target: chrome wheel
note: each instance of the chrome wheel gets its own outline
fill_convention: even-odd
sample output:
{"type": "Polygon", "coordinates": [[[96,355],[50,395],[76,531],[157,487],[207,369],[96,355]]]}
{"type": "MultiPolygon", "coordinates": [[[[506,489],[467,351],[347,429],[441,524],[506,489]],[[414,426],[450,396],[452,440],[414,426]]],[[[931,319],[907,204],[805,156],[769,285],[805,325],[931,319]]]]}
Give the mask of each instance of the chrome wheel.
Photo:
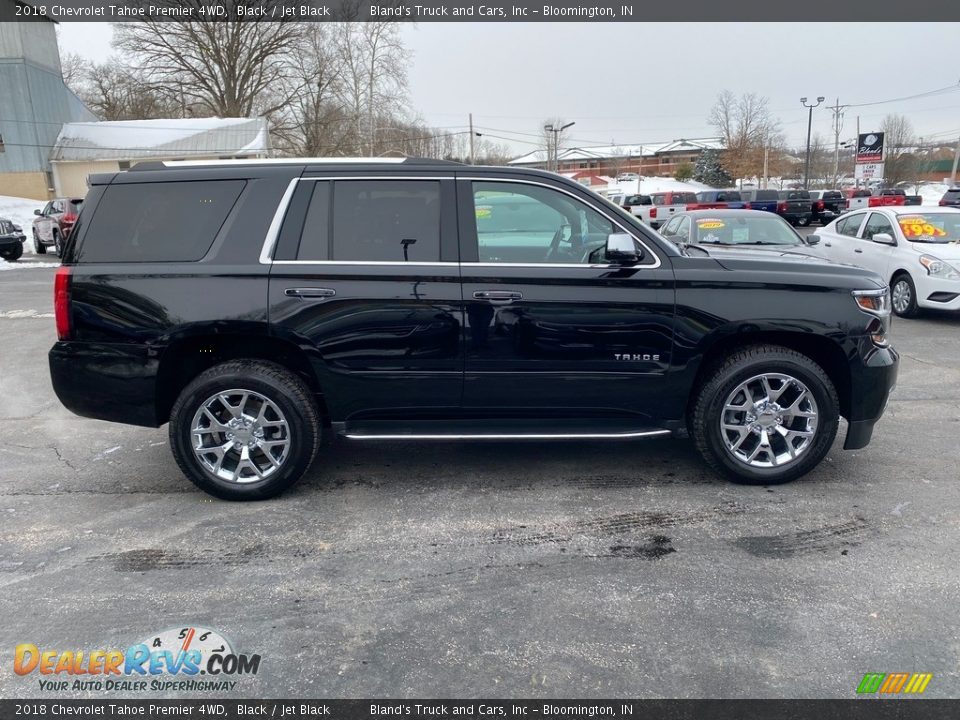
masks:
{"type": "Polygon", "coordinates": [[[902,278],[894,284],[892,291],[892,303],[894,308],[898,314],[902,314],[908,311],[912,302],[912,292],[909,282],[902,278]]]}
{"type": "Polygon", "coordinates": [[[252,483],[268,478],[278,470],[290,454],[291,445],[290,430],[286,419],[276,404],[260,393],[243,389],[231,389],[214,394],[202,403],[191,424],[192,450],[205,468],[220,479],[236,483],[252,483]]]}
{"type": "Polygon", "coordinates": [[[726,398],[720,418],[720,430],[727,451],[737,460],[751,467],[764,468],[781,467],[796,461],[812,444],[818,425],[818,406],[808,386],[792,376],[778,373],[765,373],[754,376],[739,384],[726,398]]]}

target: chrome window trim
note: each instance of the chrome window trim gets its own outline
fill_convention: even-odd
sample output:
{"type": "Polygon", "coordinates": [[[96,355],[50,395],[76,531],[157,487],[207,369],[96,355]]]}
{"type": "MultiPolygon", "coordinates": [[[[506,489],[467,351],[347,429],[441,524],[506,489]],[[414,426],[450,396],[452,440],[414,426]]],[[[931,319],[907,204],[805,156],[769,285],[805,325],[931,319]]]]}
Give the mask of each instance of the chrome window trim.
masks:
{"type": "Polygon", "coordinates": [[[619,223],[617,219],[564,188],[541,182],[501,177],[456,177],[452,175],[436,176],[404,175],[339,175],[335,176],[299,177],[291,179],[276,209],[267,231],[259,257],[259,263],[265,265],[339,265],[413,267],[484,267],[539,268],[625,269],[656,269],[662,265],[661,259],[635,232],[619,223]],[[478,262],[412,262],[321,260],[273,260],[272,257],[286,211],[299,182],[334,181],[340,180],[387,180],[476,181],[509,182],[533,185],[561,192],[586,205],[606,218],[623,231],[630,235],[655,259],[655,263],[627,266],[615,264],[551,263],[500,263],[478,262]]]}
{"type": "Polygon", "coordinates": [[[494,182],[517,183],[537,186],[556,191],[561,192],[582,203],[607,219],[622,231],[634,238],[656,262],[651,264],[639,264],[630,266],[616,265],[557,264],[549,263],[514,264],[502,263],[460,263],[464,265],[480,265],[496,267],[587,267],[621,268],[626,267],[637,269],[656,269],[662,265],[659,255],[655,252],[640,238],[635,230],[625,227],[615,218],[599,207],[569,191],[564,188],[544,182],[498,176],[465,176],[457,175],[457,181],[476,182],[494,182]]]}

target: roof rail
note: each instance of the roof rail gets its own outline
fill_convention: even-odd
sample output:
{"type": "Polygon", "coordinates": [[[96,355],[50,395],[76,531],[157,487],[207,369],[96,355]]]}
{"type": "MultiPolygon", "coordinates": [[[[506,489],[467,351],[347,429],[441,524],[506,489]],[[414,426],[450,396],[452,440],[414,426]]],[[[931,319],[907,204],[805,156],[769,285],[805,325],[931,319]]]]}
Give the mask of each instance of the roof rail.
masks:
{"type": "Polygon", "coordinates": [[[397,164],[416,165],[462,165],[459,162],[439,159],[408,157],[395,158],[391,157],[336,157],[308,158],[291,157],[287,158],[241,159],[179,160],[171,160],[140,162],[132,167],[131,171],[157,170],[167,168],[212,167],[258,165],[317,165],[382,164],[393,165],[397,164]]]}

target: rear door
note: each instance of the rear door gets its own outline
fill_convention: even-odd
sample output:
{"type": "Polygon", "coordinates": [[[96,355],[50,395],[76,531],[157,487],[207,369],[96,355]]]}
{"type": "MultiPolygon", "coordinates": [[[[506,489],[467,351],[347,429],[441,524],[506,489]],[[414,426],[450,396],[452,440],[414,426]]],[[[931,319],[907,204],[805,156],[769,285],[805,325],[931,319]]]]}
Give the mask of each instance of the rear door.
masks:
{"type": "Polygon", "coordinates": [[[317,375],[333,421],[379,419],[398,414],[410,419],[420,414],[453,414],[460,405],[463,365],[462,342],[463,313],[459,275],[454,180],[449,173],[395,177],[379,175],[299,178],[295,184],[277,241],[269,279],[270,331],[308,350],[317,375]]]}
{"type": "Polygon", "coordinates": [[[836,221],[833,232],[824,229],[818,233],[822,239],[823,251],[825,258],[838,262],[857,265],[862,258],[862,254],[855,254],[854,249],[860,246],[859,231],[868,213],[861,211],[848,214],[836,221]]]}
{"type": "Polygon", "coordinates": [[[571,188],[546,180],[460,173],[457,182],[466,327],[464,410],[541,418],[626,415],[636,419],[655,415],[672,349],[674,306],[673,269],[632,226],[621,225],[613,215],[571,188]],[[604,256],[605,241],[611,232],[631,232],[644,255],[639,265],[631,267],[611,265],[604,256]]]}

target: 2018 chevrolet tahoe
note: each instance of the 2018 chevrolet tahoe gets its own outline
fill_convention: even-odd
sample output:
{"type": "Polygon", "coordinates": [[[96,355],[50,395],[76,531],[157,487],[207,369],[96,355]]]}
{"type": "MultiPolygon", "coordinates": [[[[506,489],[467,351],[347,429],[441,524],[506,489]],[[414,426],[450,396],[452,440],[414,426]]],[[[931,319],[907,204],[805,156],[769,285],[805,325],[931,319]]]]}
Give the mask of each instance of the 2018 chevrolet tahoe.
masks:
{"type": "Polygon", "coordinates": [[[187,477],[211,494],[232,500],[274,496],[301,478],[317,454],[324,428],[354,440],[633,439],[665,435],[690,436],[709,466],[735,481],[770,484],[802,477],[823,459],[846,417],[845,449],[865,447],[896,378],[898,355],[888,343],[889,289],[876,274],[803,256],[679,247],[577,183],[546,172],[417,160],[334,160],[148,162],[129,171],[94,176],[78,222],[67,241],[54,286],[58,340],[48,355],[53,383],[61,402],[78,415],[149,427],[168,423],[172,454],[187,477]]]}

